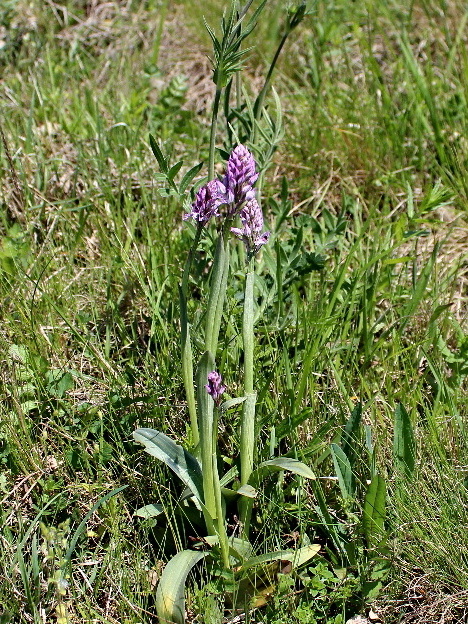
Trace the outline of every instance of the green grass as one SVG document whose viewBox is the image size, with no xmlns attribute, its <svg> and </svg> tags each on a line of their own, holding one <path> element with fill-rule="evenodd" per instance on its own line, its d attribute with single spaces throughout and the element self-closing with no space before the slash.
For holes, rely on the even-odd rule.
<svg viewBox="0 0 468 624">
<path fill-rule="evenodd" d="M 324 544 L 323 559 L 304 571 L 300 586 L 282 578 L 276 599 L 250 615 L 250 622 L 337 623 L 371 606 L 393 623 L 412 613 L 418 622 L 463 621 L 468 581 L 466 524 L 467 406 L 466 240 L 467 179 L 467 11 L 463 2 L 317 2 L 316 14 L 293 34 L 280 61 L 274 83 L 284 106 L 284 137 L 264 183 L 263 204 L 268 224 L 278 233 L 262 257 L 257 284 L 261 299 L 256 360 L 261 432 L 266 454 L 278 448 L 308 462 L 322 478 L 336 475 L 328 450 L 359 400 L 363 406 L 362 424 L 356 432 L 355 499 L 345 503 L 335 480 L 320 480 L 325 508 L 355 549 L 347 561 L 333 545 L 334 528 L 317 511 L 317 490 L 302 488 L 292 479 L 268 482 L 255 521 L 259 552 L 293 544 L 295 532 Z M 191 234 L 181 223 L 182 207 L 162 192 L 147 133 L 156 134 L 173 162 L 182 157 L 187 168 L 207 158 L 210 100 L 205 57 L 209 49 L 200 14 L 216 25 L 222 2 L 199 6 L 179 1 L 163 16 L 159 2 L 46 4 L 11 0 L 0 7 L 0 122 L 5 138 L 0 157 L 1 185 L 0 263 L 2 402 L 0 408 L 0 495 L 1 499 L 0 586 L 0 622 L 80 622 L 155 622 L 154 587 L 164 561 L 201 528 L 187 526 L 171 512 L 180 493 L 168 474 L 139 451 L 130 440 L 134 426 L 154 426 L 183 441 L 190 436 L 180 368 L 177 289 Z M 387 480 L 388 575 L 378 596 L 368 593 L 374 555 L 363 537 L 360 521 L 368 479 L 376 469 Z M 245 87 L 253 93 L 282 33 L 277 25 L 283 2 L 269 2 L 247 65 Z M 241 284 L 229 289 L 221 368 L 234 397 L 238 382 Z M 410 481 L 397 472 L 392 451 L 395 407 L 401 402 L 410 415 L 417 448 L 416 468 Z M 188 604 L 193 622 L 220 621 L 212 587 L 192 591 Z M 139 506 L 161 501 L 167 509 L 169 528 L 133 516 Z M 208 246 L 195 263 L 194 297 L 207 295 L 199 279 L 209 267 Z M 232 460 L 237 414 L 220 429 L 226 457 Z M 330 565 L 348 567 L 344 582 L 339 582 Z M 306 253 L 317 254 L 325 265 L 320 271 Z M 119 486 L 128 486 L 105 502 L 103 497 Z M 69 585 L 60 593 L 61 569 Z"/>
</svg>

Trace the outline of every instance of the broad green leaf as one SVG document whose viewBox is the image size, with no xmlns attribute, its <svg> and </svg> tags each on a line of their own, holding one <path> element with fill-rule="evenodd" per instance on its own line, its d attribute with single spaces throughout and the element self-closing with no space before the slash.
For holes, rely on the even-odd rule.
<svg viewBox="0 0 468 624">
<path fill-rule="evenodd" d="M 274 470 L 284 470 L 292 472 L 300 476 L 310 479 L 316 479 L 315 475 L 309 467 L 300 461 L 293 458 L 283 457 L 278 457 L 261 463 L 254 472 L 254 475 L 258 476 L 265 470 L 271 469 Z"/>
<path fill-rule="evenodd" d="M 230 554 L 235 557 L 239 561 L 243 561 L 251 556 L 253 548 L 251 543 L 247 540 L 239 538 L 231 537 L 229 541 Z"/>
<path fill-rule="evenodd" d="M 203 489 L 202 474 L 200 465 L 196 458 L 189 453 L 182 447 L 162 433 L 152 429 L 142 428 L 136 430 L 133 434 L 134 439 L 145 447 L 145 451 L 149 454 L 164 462 L 181 480 L 192 492 L 199 501 L 203 503 Z"/>
<path fill-rule="evenodd" d="M 234 537 L 230 537 L 228 540 L 230 554 L 234 559 L 238 561 L 243 562 L 251 556 L 253 548 L 252 544 L 247 540 L 242 539 Z M 207 543 L 211 546 L 219 545 L 219 540 L 218 536 L 214 535 L 205 537 L 203 541 Z"/>
<path fill-rule="evenodd" d="M 362 414 L 362 404 L 358 403 L 354 408 L 351 413 L 346 424 L 343 432 L 342 432 L 340 445 L 347 458 L 352 467 L 356 460 L 357 454 L 356 447 L 359 440 L 359 430 Z"/>
<path fill-rule="evenodd" d="M 142 507 L 135 511 L 134 515 L 145 519 L 157 517 L 159 515 L 163 513 L 163 506 L 159 504 L 149 504 Z"/>
<path fill-rule="evenodd" d="M 402 404 L 398 404 L 395 410 L 394 435 L 393 448 L 396 468 L 402 472 L 407 478 L 411 477 L 414 471 L 415 463 L 415 440 L 411 420 L 406 410 Z"/>
<path fill-rule="evenodd" d="M 206 556 L 208 552 L 185 550 L 175 555 L 166 565 L 160 578 L 156 593 L 156 609 L 160 624 L 185 624 L 185 596 L 184 592 L 186 579 L 193 566 Z"/>
<path fill-rule="evenodd" d="M 50 369 L 46 374 L 47 390 L 54 396 L 61 399 L 69 389 L 70 390 L 74 385 L 74 380 L 72 374 L 69 372 L 65 372 L 60 369 Z"/>
<path fill-rule="evenodd" d="M 366 538 L 369 547 L 373 548 L 378 546 L 381 542 L 384 536 L 384 525 L 386 510 L 386 484 L 384 479 L 380 475 L 375 475 L 372 480 L 369 486 L 365 497 L 362 521 L 364 534 Z"/>
<path fill-rule="evenodd" d="M 354 479 L 350 462 L 343 450 L 336 444 L 331 444 L 330 448 L 333 460 L 335 471 L 343 498 L 350 499 L 354 497 Z"/>
<path fill-rule="evenodd" d="M 243 496 L 250 498 L 256 498 L 258 494 L 257 490 L 249 484 L 246 484 L 242 486 L 237 490 L 237 494 Z"/>
<path fill-rule="evenodd" d="M 256 489 L 247 484 L 243 486 L 236 490 L 230 488 L 222 487 L 221 492 L 223 496 L 226 501 L 230 501 L 237 500 L 239 496 L 243 496 L 252 499 L 257 498 L 258 493 Z"/>
<path fill-rule="evenodd" d="M 220 405 L 220 408 L 221 412 L 224 412 L 231 408 L 236 406 L 242 403 L 246 400 L 246 397 L 237 397 L 228 400 L 224 402 Z"/>
<path fill-rule="evenodd" d="M 301 566 L 317 554 L 321 550 L 321 545 L 317 544 L 311 544 L 309 545 L 295 550 L 291 549 L 271 552 L 251 558 L 242 565 L 240 569 L 243 571 L 253 567 L 279 560 L 292 562 L 293 568 Z"/>
</svg>

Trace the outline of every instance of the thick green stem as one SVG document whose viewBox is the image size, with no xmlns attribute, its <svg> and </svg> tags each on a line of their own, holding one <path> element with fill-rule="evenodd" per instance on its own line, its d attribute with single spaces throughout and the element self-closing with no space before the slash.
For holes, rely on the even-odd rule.
<svg viewBox="0 0 468 624">
<path fill-rule="evenodd" d="M 180 308 L 181 336 L 182 366 L 182 370 L 183 380 L 189 412 L 191 426 L 193 446 L 197 447 L 199 440 L 199 435 L 195 396 L 193 372 L 193 360 L 190 333 L 190 326 L 188 320 L 187 309 L 188 281 L 193 260 L 201 234 L 202 228 L 198 227 L 193 244 L 190 250 L 185 264 L 181 286 L 179 290 Z"/>
<path fill-rule="evenodd" d="M 230 247 L 228 243 L 225 246 L 222 280 L 221 281 L 213 324 L 211 340 L 212 340 L 214 349 L 213 353 L 216 355 L 220 329 L 226 294 L 227 289 L 227 285 L 230 267 Z"/>
<path fill-rule="evenodd" d="M 243 325 L 244 369 L 244 394 L 246 398 L 243 404 L 240 438 L 240 459 L 241 485 L 247 484 L 252 473 L 255 447 L 255 418 L 256 396 L 254 389 L 254 282 L 253 259 L 246 275 L 244 302 Z M 243 530 L 244 538 L 248 540 L 252 503 L 250 499 L 242 497 L 240 503 L 240 513 Z"/>
<path fill-rule="evenodd" d="M 217 123 L 219 108 L 222 92 L 222 88 L 217 87 L 213 104 L 210 138 L 209 160 L 208 171 L 208 176 L 209 180 L 213 180 L 215 177 L 215 157 L 216 135 Z"/>
<path fill-rule="evenodd" d="M 197 371 L 197 401 L 198 417 L 200 425 L 200 454 L 202 465 L 203 482 L 204 502 L 207 513 L 205 516 L 208 532 L 212 533 L 216 525 L 217 509 L 215 494 L 213 468 L 213 454 L 215 451 L 213 443 L 214 436 L 213 419 L 213 410 L 214 404 L 212 399 L 208 394 L 205 387 L 208 377 L 208 373 L 214 370 L 214 356 L 207 350 L 200 360 Z"/>
<path fill-rule="evenodd" d="M 214 413 L 213 432 L 213 454 L 212 458 L 213 472 L 213 487 L 215 495 L 216 511 L 217 515 L 216 526 L 220 547 L 223 564 L 226 569 L 230 569 L 229 546 L 226 529 L 225 516 L 222 503 L 222 495 L 217 462 L 217 433 L 218 425 L 219 409 L 217 406 Z"/>
</svg>

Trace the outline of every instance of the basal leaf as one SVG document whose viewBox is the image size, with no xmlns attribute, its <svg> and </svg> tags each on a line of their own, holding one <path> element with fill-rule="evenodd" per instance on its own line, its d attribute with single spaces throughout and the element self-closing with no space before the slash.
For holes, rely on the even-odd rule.
<svg viewBox="0 0 468 624">
<path fill-rule="evenodd" d="M 295 550 L 290 549 L 267 553 L 251 558 L 241 566 L 240 570 L 246 570 L 253 567 L 279 560 L 288 561 L 292 563 L 293 568 L 301 566 L 313 557 L 320 551 L 321 547 L 319 544 L 311 544 Z"/>
<path fill-rule="evenodd" d="M 185 624 L 185 584 L 187 577 L 193 566 L 206 556 L 208 552 L 185 550 L 175 555 L 166 565 L 160 578 L 156 593 L 156 609 L 160 624 Z"/>
<path fill-rule="evenodd" d="M 340 446 L 332 443 L 330 447 L 333 460 L 335 471 L 343 498 L 350 499 L 354 497 L 354 479 L 351 465 L 348 458 Z"/>
<path fill-rule="evenodd" d="M 261 463 L 253 473 L 258 477 L 262 472 L 270 469 L 275 470 L 284 470 L 292 472 L 300 476 L 310 479 L 316 479 L 315 475 L 307 465 L 293 458 L 283 457 L 278 457 Z"/>
<path fill-rule="evenodd" d="M 407 478 L 411 477 L 414 471 L 415 465 L 415 440 L 411 420 L 406 410 L 402 404 L 398 404 L 395 410 L 394 435 L 394 440 L 393 445 L 396 468 L 402 472 Z"/>
<path fill-rule="evenodd" d="M 181 480 L 193 493 L 196 498 L 203 503 L 203 485 L 201 468 L 199 463 L 196 458 L 189 453 L 182 447 L 162 433 L 152 429 L 142 428 L 136 430 L 133 434 L 134 439 L 145 447 L 145 451 L 149 454 L 164 462 Z"/>
<path fill-rule="evenodd" d="M 369 547 L 374 548 L 380 544 L 384 536 L 384 525 L 386 510 L 386 484 L 384 479 L 380 475 L 375 475 L 372 480 L 369 486 L 365 497 L 362 521 L 363 530 Z"/>
</svg>

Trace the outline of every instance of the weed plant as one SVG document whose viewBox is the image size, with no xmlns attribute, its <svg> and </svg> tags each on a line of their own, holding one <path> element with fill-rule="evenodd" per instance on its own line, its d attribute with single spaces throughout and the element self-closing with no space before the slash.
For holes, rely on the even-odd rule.
<svg viewBox="0 0 468 624">
<path fill-rule="evenodd" d="M 283 35 L 291 3 L 268 0 L 248 43 L 238 105 L 235 76 L 227 112 L 221 101 L 212 178 L 219 177 L 232 148 L 244 141 L 253 153 L 262 177 L 255 183 L 271 239 L 257 256 L 254 282 L 256 311 L 254 363 L 258 462 L 281 456 L 304 462 L 319 478 L 309 481 L 286 472 L 272 473 L 258 491 L 250 524 L 254 552 L 296 551 L 308 540 L 322 547 L 316 557 L 294 571 L 281 564 L 259 590 L 245 621 L 339 623 L 371 609 L 386 622 L 465 622 L 467 601 L 466 522 L 466 166 L 466 8 L 463 2 L 316 2 L 285 43 L 264 101 L 264 114 L 255 126 L 255 101 Z M 49 2 L 10 0 L 0 7 L 1 226 L 0 257 L 2 402 L 0 409 L 0 622 L 156 622 L 155 596 L 163 568 L 176 552 L 199 549 L 206 532 L 196 513 L 180 514 L 182 488 L 165 467 L 142 453 L 129 434 L 137 427 L 156 429 L 194 452 L 195 446 L 181 370 L 180 275 L 197 230 L 181 220 L 193 186 L 209 173 L 212 106 L 211 41 L 201 17 L 218 33 L 224 3 L 150 2 Z M 231 397 L 243 397 L 242 311 L 244 258 L 241 241 L 231 247 L 232 278 L 227 289 L 216 363 Z M 198 565 L 187 586 L 186 607 L 189 622 L 233 620 L 232 608 L 224 599 L 228 580 L 213 567 Z M 209 226 L 194 255 L 188 285 L 187 313 L 192 327 L 203 328 L 215 236 Z M 221 419 L 218 434 L 220 465 L 236 467 L 241 403 Z M 171 184 L 150 150 L 150 133 L 170 166 L 183 161 Z M 229 537 L 240 528 L 232 504 L 225 519 Z M 193 353 L 202 355 L 204 335 L 192 331 Z M 181 190 L 184 173 L 198 166 L 191 183 Z M 151 504 L 164 512 L 156 517 L 140 510 Z"/>
</svg>

